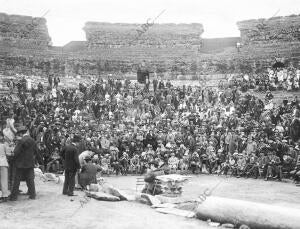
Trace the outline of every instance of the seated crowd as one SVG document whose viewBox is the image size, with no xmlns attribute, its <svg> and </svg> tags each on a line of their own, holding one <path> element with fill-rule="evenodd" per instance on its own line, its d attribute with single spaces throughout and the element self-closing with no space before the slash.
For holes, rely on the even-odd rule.
<svg viewBox="0 0 300 229">
<path fill-rule="evenodd" d="M 229 77 L 226 82 L 220 80 L 219 87 L 224 89 L 224 86 L 239 86 L 243 92 L 248 91 L 246 90 L 252 89 L 258 91 L 266 91 L 268 90 L 273 91 L 277 90 L 292 91 L 299 91 L 300 85 L 300 69 L 290 68 L 279 68 L 273 69 L 269 68 L 266 72 L 258 74 L 246 74 L 240 77 Z"/>
<path fill-rule="evenodd" d="M 17 133 L 18 125 L 25 126 L 30 130 L 30 134 L 38 144 L 39 152 L 43 160 L 43 164 L 37 165 L 44 171 L 56 173 L 62 171 L 64 166 L 61 150 L 77 135 L 79 143 L 79 159 L 84 166 L 86 157 L 91 158 L 91 162 L 100 166 L 102 174 L 142 174 L 151 169 L 165 167 L 169 173 L 204 173 L 269 179 L 293 178 L 299 184 L 300 170 L 299 148 L 300 128 L 300 105 L 297 96 L 291 101 L 283 100 L 281 104 L 273 104 L 271 93 L 268 93 L 264 101 L 257 97 L 248 93 L 242 93 L 240 87 L 233 87 L 222 89 L 180 85 L 175 87 L 169 82 L 155 80 L 151 84 L 141 85 L 128 80 L 106 80 L 100 79 L 93 85 L 87 86 L 80 84 L 79 89 L 51 87 L 45 91 L 40 83 L 37 93 L 32 93 L 35 88 L 31 89 L 31 96 L 24 96 L 30 92 L 24 87 L 19 88 L 19 100 L 14 100 L 11 95 L 3 97 L 0 107 L 1 116 L 6 122 L 6 127 L 3 132 L 5 139 L 10 145 L 14 144 L 12 135 Z"/>
</svg>

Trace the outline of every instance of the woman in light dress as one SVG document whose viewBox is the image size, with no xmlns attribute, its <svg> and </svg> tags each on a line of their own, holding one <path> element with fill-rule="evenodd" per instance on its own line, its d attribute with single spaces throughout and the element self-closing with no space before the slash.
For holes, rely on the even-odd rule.
<svg viewBox="0 0 300 229">
<path fill-rule="evenodd" d="M 6 122 L 6 126 L 3 130 L 3 133 L 5 141 L 7 141 L 9 144 L 12 143 L 15 137 L 15 135 L 17 132 L 16 128 L 14 126 L 15 121 L 14 118 L 14 114 L 12 113 L 10 113 L 11 117 L 9 118 L 7 118 Z"/>
</svg>

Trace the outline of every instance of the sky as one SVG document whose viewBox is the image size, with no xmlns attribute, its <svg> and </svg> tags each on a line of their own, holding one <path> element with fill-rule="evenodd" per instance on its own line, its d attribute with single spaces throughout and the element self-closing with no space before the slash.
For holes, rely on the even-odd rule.
<svg viewBox="0 0 300 229">
<path fill-rule="evenodd" d="M 40 17 L 44 15 L 47 20 L 48 31 L 52 39 L 53 45 L 59 46 L 64 45 L 73 40 L 86 40 L 84 31 L 82 29 L 86 21 L 93 21 L 119 23 L 146 23 L 148 18 L 154 18 L 164 11 L 157 19 L 155 23 L 203 23 L 204 29 L 203 38 L 226 37 L 237 36 L 241 35 L 236 25 L 236 21 L 259 18 L 269 18 L 273 16 L 284 16 L 294 14 L 300 14 L 300 0 L 0 0 L 0 11 L 9 14 L 16 14 Z"/>
</svg>

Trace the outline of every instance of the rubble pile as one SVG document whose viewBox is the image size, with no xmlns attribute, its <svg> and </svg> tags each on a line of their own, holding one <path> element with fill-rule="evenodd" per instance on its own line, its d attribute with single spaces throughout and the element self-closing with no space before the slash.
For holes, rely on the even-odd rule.
<svg viewBox="0 0 300 229">
<path fill-rule="evenodd" d="M 46 24 L 46 19 L 42 18 L 26 16 L 16 15 L 8 15 L 4 13 L 0 13 L 0 46 L 12 47 L 30 49 L 47 49 L 50 41 L 51 41 Z"/>
</svg>

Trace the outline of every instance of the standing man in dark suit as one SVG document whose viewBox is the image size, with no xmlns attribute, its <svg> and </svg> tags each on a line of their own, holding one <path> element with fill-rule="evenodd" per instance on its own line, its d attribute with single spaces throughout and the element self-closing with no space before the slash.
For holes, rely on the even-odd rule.
<svg viewBox="0 0 300 229">
<path fill-rule="evenodd" d="M 36 199 L 36 193 L 34 179 L 34 168 L 36 159 L 41 165 L 42 159 L 38 152 L 37 145 L 33 138 L 30 137 L 28 130 L 24 127 L 19 133 L 25 133 L 22 138 L 17 144 L 14 150 L 13 162 L 15 166 L 16 170 L 14 176 L 14 180 L 12 190 L 10 197 L 10 200 L 13 201 L 17 200 L 17 198 L 19 191 L 20 181 L 25 180 L 28 188 L 29 199 Z"/>
<path fill-rule="evenodd" d="M 62 153 L 62 158 L 64 159 L 65 169 L 65 179 L 63 189 L 63 195 L 74 196 L 75 178 L 77 170 L 81 169 L 80 168 L 80 165 L 78 156 L 79 156 L 77 144 L 80 142 L 80 137 L 77 135 L 75 135 L 72 140 L 72 143 L 69 145 L 67 145 L 63 148 Z"/>
</svg>

